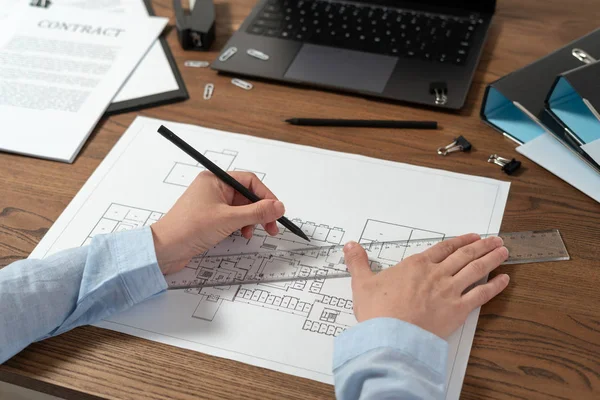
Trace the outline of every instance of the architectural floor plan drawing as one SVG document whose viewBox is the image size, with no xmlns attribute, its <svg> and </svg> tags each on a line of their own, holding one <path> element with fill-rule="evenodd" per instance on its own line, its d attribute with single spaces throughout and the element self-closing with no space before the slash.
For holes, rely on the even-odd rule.
<svg viewBox="0 0 600 400">
<path fill-rule="evenodd" d="M 324 288 L 325 280 L 329 272 L 327 268 L 317 268 L 303 263 L 297 259 L 284 260 L 294 269 L 299 269 L 301 274 L 312 279 L 283 282 L 272 282 L 248 285 L 234 285 L 185 289 L 186 293 L 200 296 L 198 307 L 194 310 L 193 317 L 212 321 L 223 302 L 240 302 L 298 316 L 302 323 L 302 329 L 317 333 L 336 336 L 355 323 L 352 311 L 353 304 L 351 299 L 330 296 Z M 223 254 L 222 248 L 228 248 L 232 254 L 243 253 L 245 248 L 229 245 L 234 241 L 250 242 L 236 233 L 222 245 L 192 260 L 180 276 L 183 281 L 199 285 L 213 280 L 219 281 L 221 276 L 234 277 L 241 280 L 249 276 L 267 271 L 253 269 L 265 267 L 242 256 L 221 261 L 218 265 L 212 265 L 203 257 Z M 311 239 L 310 245 L 300 240 L 285 230 L 276 237 L 270 237 L 261 229 L 256 230 L 253 240 L 262 241 L 261 249 L 272 251 L 281 249 L 281 241 L 287 238 L 294 243 L 293 249 L 309 248 L 340 244 L 343 234 L 342 230 L 295 220 Z M 365 244 L 384 241 L 423 239 L 444 239 L 443 234 L 380 221 L 368 220 L 358 241 Z M 391 264 L 399 262 L 410 255 L 405 252 L 396 259 L 392 260 Z M 321 231 L 316 239 L 315 231 Z M 247 246 L 253 250 L 257 246 Z"/>
<path fill-rule="evenodd" d="M 180 162 L 175 162 L 172 168 L 164 180 L 165 183 L 170 184 L 177 185 L 185 187 L 189 186 L 194 179 L 198 174 L 206 169 L 199 163 L 192 164 Z M 255 173 L 261 181 L 265 179 L 265 173 L 253 171 L 243 168 L 233 167 L 234 162 L 238 154 L 238 151 L 228 150 L 224 150 L 220 152 L 212 150 L 208 150 L 204 152 L 204 157 L 205 156 L 222 169 L 226 171 L 243 171 Z"/>
<path fill-rule="evenodd" d="M 337 336 L 355 321 L 352 312 L 352 300 L 330 296 L 322 290 L 328 271 L 323 269 L 313 270 L 309 267 L 296 264 L 289 267 L 303 269 L 307 277 L 313 275 L 314 279 L 289 282 L 274 282 L 240 286 L 236 285 L 186 289 L 185 292 L 199 297 L 198 307 L 194 310 L 193 317 L 212 321 L 223 302 L 239 302 L 250 305 L 266 308 L 275 312 L 284 312 L 300 317 L 298 327 L 313 332 Z M 261 229 L 256 229 L 252 239 L 248 241 L 236 233 L 216 247 L 191 261 L 184 273 L 189 272 L 189 280 L 194 283 L 200 283 L 210 280 L 219 280 L 219 274 L 233 275 L 238 279 L 244 279 L 249 275 L 265 272 L 257 269 L 262 267 L 242 256 L 223 261 L 218 265 L 208 265 L 203 256 L 222 255 L 224 247 L 234 254 L 257 250 L 272 251 L 282 249 L 297 249 L 341 244 L 344 233 L 343 229 L 296 220 L 293 221 L 312 239 L 310 244 L 300 240 L 286 229 L 282 229 L 278 236 L 271 237 Z M 247 242 L 244 248 L 227 244 L 237 240 Z M 252 245 L 252 241 L 259 242 L 260 246 Z M 295 260 L 285 260 L 292 264 Z"/>
<path fill-rule="evenodd" d="M 83 243 L 83 245 L 88 245 L 94 236 L 100 234 L 104 234 L 139 228 L 144 226 L 148 226 L 160 219 L 164 214 L 160 212 L 141 209 L 140 208 L 130 207 L 124 205 L 112 203 L 95 226 Z"/>
<path fill-rule="evenodd" d="M 353 239 L 373 248 L 377 242 L 425 238 L 440 239 L 465 233 L 495 234 L 499 231 L 510 185 L 500 181 L 398 163 L 147 118 L 137 117 L 35 249 L 30 257 L 41 258 L 64 249 L 89 244 L 96 235 L 112 234 L 148 226 L 164 216 L 202 168 L 156 132 L 160 125 L 166 126 L 199 151 L 228 171 L 243 170 L 255 172 L 286 206 L 286 213 L 311 239 L 310 246 L 339 245 Z M 332 383 L 332 353 L 336 338 L 357 324 L 353 313 L 352 292 L 349 278 L 326 279 L 327 273 L 336 267 L 345 268 L 342 261 L 314 265 L 305 259 L 279 257 L 279 261 L 314 279 L 196 289 L 169 290 L 94 325 L 155 341 L 327 383 Z M 187 265 L 182 276 L 168 275 L 166 281 L 178 279 L 189 281 L 256 274 L 273 273 L 268 262 L 252 264 L 247 261 L 253 253 L 292 250 L 308 245 L 281 227 L 281 232 L 272 238 L 258 228 L 250 241 L 235 233 Z M 469 315 L 464 325 L 449 337 L 446 399 L 458 399 L 479 314 L 477 309 Z M 411 253 L 401 250 L 385 259 L 391 266 Z"/>
</svg>

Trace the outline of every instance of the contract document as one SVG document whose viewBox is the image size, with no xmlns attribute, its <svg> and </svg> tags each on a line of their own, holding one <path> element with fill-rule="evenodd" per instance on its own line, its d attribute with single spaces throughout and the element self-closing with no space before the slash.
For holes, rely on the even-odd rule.
<svg viewBox="0 0 600 400">
<path fill-rule="evenodd" d="M 8 17 L 3 18 L 0 27 L 0 116 L 3 126 L 0 136 L 0 150 L 66 162 L 72 162 L 99 119 L 140 61 L 163 30 L 167 22 L 166 18 L 87 11 L 70 8 L 42 9 L 35 7 L 15 7 Z"/>
</svg>

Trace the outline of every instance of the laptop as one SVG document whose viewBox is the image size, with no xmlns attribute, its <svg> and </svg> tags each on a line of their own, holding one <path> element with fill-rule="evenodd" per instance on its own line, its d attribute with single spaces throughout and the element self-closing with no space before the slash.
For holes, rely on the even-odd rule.
<svg viewBox="0 0 600 400">
<path fill-rule="evenodd" d="M 261 0 L 223 49 L 220 56 L 212 65 L 213 69 L 226 73 L 312 86 L 386 99 L 457 110 L 463 106 L 476 69 L 496 6 L 496 0 L 424 0 L 417 2 L 393 0 L 340 1 L 332 0 Z"/>
</svg>

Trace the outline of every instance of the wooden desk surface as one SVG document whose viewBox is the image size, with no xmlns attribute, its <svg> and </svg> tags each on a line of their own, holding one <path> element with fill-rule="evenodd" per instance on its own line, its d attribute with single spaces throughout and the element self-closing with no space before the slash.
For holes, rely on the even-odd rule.
<svg viewBox="0 0 600 400">
<path fill-rule="evenodd" d="M 515 146 L 480 121 L 478 113 L 486 84 L 597 28 L 600 8 L 595 0 L 499 0 L 498 11 L 465 110 L 460 114 L 444 113 L 312 90 L 258 82 L 250 93 L 239 89 L 211 70 L 183 68 L 184 59 L 213 60 L 218 53 L 183 53 L 172 30 L 168 38 L 192 98 L 186 102 L 142 111 L 143 115 L 368 156 L 512 181 L 511 191 L 502 227 L 502 231 L 559 228 L 572 257 L 572 261 L 505 267 L 499 269 L 512 277 L 509 289 L 482 309 L 462 393 L 464 399 L 566 399 L 600 398 L 600 205 L 526 159 L 521 176 L 507 178 L 498 167 L 485 162 L 491 153 L 516 158 Z M 0 379 L 66 398 L 155 399 L 309 399 L 333 399 L 332 386 L 92 327 L 82 327 L 59 337 L 32 345 L 0 367 Z M 27 257 L 138 113 L 131 113 L 103 119 L 73 165 L 69 165 L 0 153 L 0 267 Z M 288 116 L 321 116 L 439 120 L 442 128 L 439 132 L 291 127 L 280 122 Z M 250 11 L 254 0 L 216 1 L 218 40 L 213 49 L 220 49 Z M 470 154 L 459 153 L 445 158 L 435 155 L 435 149 L 462 134 L 476 147 Z M 154 1 L 157 14 L 172 17 L 171 0 Z M 202 100 L 203 85 L 208 82 L 215 82 L 215 96 L 209 101 Z"/>
</svg>

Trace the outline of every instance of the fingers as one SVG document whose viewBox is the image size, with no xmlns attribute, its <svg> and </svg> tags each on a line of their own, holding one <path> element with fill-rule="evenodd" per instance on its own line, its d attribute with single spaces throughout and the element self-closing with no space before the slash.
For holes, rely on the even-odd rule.
<svg viewBox="0 0 600 400">
<path fill-rule="evenodd" d="M 248 228 L 253 229 L 253 226 L 257 224 L 261 224 L 265 226 L 284 216 L 285 208 L 282 202 L 271 200 L 262 200 L 248 205 L 233 207 L 230 208 L 230 214 L 228 217 L 231 230 L 236 230 L 245 227 L 245 231 L 247 232 Z"/>
<path fill-rule="evenodd" d="M 423 252 L 423 255 L 428 257 L 431 262 L 436 263 L 440 263 L 452 254 L 458 249 L 462 247 L 470 244 L 478 240 L 480 240 L 480 236 L 477 234 L 467 234 L 461 236 L 446 240 L 439 243 L 435 245 L 427 250 Z"/>
<path fill-rule="evenodd" d="M 278 234 L 279 233 L 279 229 L 276 221 L 267 223 L 264 227 L 265 229 L 269 235 L 274 236 Z"/>
<path fill-rule="evenodd" d="M 507 286 L 510 280 L 509 276 L 505 274 L 502 274 L 495 277 L 485 284 L 477 286 L 462 296 L 462 301 L 465 307 L 468 308 L 469 312 L 485 304 L 504 290 Z"/>
<path fill-rule="evenodd" d="M 263 225 L 264 230 L 270 235 L 273 236 L 277 235 L 279 232 L 279 228 L 277 224 L 277 222 L 273 221 Z M 243 237 L 249 240 L 252 238 L 255 227 L 254 225 L 250 226 L 246 226 L 241 229 L 241 233 Z"/>
<path fill-rule="evenodd" d="M 231 176 L 247 188 L 252 192 L 262 199 L 273 199 L 277 200 L 277 198 L 268 188 L 254 173 L 248 172 L 230 172 Z"/>
<path fill-rule="evenodd" d="M 250 240 L 252 237 L 255 227 L 256 226 L 243 226 L 245 227 L 241 228 L 241 233 L 244 238 L 248 240 Z"/>
<path fill-rule="evenodd" d="M 479 240 L 465 246 L 461 247 L 449 256 L 441 263 L 440 267 L 445 275 L 454 275 L 469 263 L 480 258 L 495 249 L 503 245 L 502 239 L 498 237 L 492 237 L 480 240 Z"/>
<path fill-rule="evenodd" d="M 368 257 L 366 252 L 362 246 L 355 242 L 348 242 L 344 247 L 344 255 L 345 263 L 351 275 L 353 284 L 369 277 L 374 274 L 370 269 Z"/>
<path fill-rule="evenodd" d="M 480 258 L 471 262 L 457 273 L 456 273 L 452 279 L 454 284 L 461 292 L 474 283 L 478 281 L 486 276 L 508 258 L 508 250 L 504 247 L 498 247 Z"/>
<path fill-rule="evenodd" d="M 231 176 L 262 199 L 271 200 L 277 200 L 277 198 L 262 182 L 254 173 L 248 172 L 241 172 L 230 172 Z M 259 207 L 259 209 L 254 211 L 258 214 L 254 218 L 250 216 L 250 219 L 257 221 L 243 227 L 241 230 L 242 235 L 247 239 L 251 239 L 254 229 L 254 225 L 260 223 L 268 234 L 272 236 L 279 234 L 278 224 L 274 221 L 284 215 L 276 213 L 276 218 L 269 220 L 268 216 L 261 216 L 260 213 L 268 213 L 268 210 Z M 237 206 L 252 206 L 252 203 L 242 195 L 234 191 L 234 195 L 232 205 Z M 252 210 L 243 210 L 247 214 L 252 214 Z M 238 222 L 239 213 L 233 218 L 236 218 L 236 225 Z"/>
</svg>

